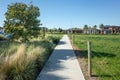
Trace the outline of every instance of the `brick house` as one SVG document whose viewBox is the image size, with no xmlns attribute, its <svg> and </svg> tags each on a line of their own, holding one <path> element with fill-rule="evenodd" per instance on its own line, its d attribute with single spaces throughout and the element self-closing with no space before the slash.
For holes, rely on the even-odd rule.
<svg viewBox="0 0 120 80">
<path fill-rule="evenodd" d="M 113 33 L 117 34 L 118 33 L 119 35 L 120 31 L 120 26 L 112 26 L 106 25 L 108 26 L 104 26 L 102 32 L 102 33 L 107 34 L 115 34 Z"/>
</svg>

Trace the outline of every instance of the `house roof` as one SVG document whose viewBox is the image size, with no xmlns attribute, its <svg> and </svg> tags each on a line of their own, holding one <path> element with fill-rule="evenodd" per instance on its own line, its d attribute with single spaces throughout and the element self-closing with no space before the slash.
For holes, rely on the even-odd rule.
<svg viewBox="0 0 120 80">
<path fill-rule="evenodd" d="M 5 29 L 2 27 L 0 27 L 0 29 Z"/>
<path fill-rule="evenodd" d="M 120 27 L 120 26 L 115 26 L 107 25 L 103 27 L 112 27 L 110 28 L 116 27 Z"/>
</svg>

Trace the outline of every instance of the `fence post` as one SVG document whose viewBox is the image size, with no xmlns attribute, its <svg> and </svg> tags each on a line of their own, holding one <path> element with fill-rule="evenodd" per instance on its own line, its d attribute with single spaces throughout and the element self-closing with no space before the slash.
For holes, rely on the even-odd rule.
<svg viewBox="0 0 120 80">
<path fill-rule="evenodd" d="M 92 74 L 92 68 L 91 55 L 91 42 L 89 40 L 87 44 L 88 44 L 88 75 L 91 76 Z"/>
</svg>

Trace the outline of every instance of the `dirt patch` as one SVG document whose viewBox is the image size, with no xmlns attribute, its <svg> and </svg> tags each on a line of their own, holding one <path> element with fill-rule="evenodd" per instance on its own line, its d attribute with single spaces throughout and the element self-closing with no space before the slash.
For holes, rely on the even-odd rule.
<svg viewBox="0 0 120 80">
<path fill-rule="evenodd" d="M 94 76 L 96 74 L 92 73 L 92 77 L 89 77 L 88 74 L 88 69 L 87 71 L 88 67 L 84 57 L 82 57 L 84 56 L 80 54 L 82 54 L 82 50 L 81 50 L 77 47 L 74 45 L 73 44 L 73 48 L 76 56 L 78 60 L 80 66 L 82 70 L 83 74 L 85 78 L 85 80 L 99 80 L 98 77 Z"/>
</svg>

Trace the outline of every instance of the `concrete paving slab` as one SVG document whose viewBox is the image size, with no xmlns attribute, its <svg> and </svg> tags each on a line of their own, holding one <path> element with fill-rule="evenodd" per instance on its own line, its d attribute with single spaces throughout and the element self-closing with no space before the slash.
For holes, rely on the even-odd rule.
<svg viewBox="0 0 120 80">
<path fill-rule="evenodd" d="M 36 80 L 85 80 L 82 72 L 76 57 L 73 50 L 72 46 L 69 39 L 67 35 L 64 35 L 62 39 L 61 39 L 59 43 L 56 47 L 49 59 L 44 67 L 40 73 Z"/>
</svg>

